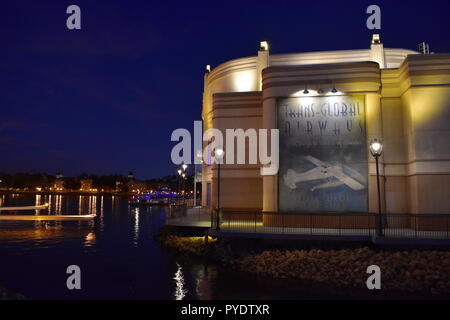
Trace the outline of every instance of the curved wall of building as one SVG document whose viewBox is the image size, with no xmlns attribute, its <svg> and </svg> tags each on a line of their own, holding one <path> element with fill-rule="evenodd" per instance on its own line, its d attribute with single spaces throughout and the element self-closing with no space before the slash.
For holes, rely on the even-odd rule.
<svg viewBox="0 0 450 320">
<path fill-rule="evenodd" d="M 213 69 L 205 81 L 205 98 L 209 104 L 212 93 L 235 92 L 243 92 L 258 91 L 258 76 L 257 72 L 258 56 L 253 56 L 231 60 L 220 65 Z M 304 53 L 288 54 L 278 54 L 269 56 L 269 66 L 285 66 L 308 65 L 358 62 L 373 61 L 371 54 L 372 49 L 363 49 L 359 50 L 348 50 Z M 414 51 L 405 49 L 390 49 L 386 48 L 384 51 L 386 68 L 399 68 L 408 54 L 418 54 Z"/>
</svg>

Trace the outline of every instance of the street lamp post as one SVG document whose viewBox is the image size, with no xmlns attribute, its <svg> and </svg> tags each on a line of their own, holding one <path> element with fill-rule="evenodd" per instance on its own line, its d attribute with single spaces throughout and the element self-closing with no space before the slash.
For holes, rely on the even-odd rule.
<svg viewBox="0 0 450 320">
<path fill-rule="evenodd" d="M 220 230 L 220 220 L 219 222 L 220 216 L 220 212 L 221 208 L 220 207 L 220 165 L 222 161 L 224 153 L 224 151 L 222 148 L 219 148 L 215 149 L 215 156 L 216 162 L 218 165 L 218 177 L 217 196 L 217 201 L 216 220 L 216 230 Z"/>
<path fill-rule="evenodd" d="M 194 161 L 194 207 L 198 206 L 197 205 L 197 162 L 202 163 L 202 154 L 201 150 L 198 150 L 196 154 L 196 159 L 197 161 Z"/>
<path fill-rule="evenodd" d="M 182 172 L 183 183 L 182 181 L 183 185 L 183 203 L 184 205 L 186 201 L 185 200 L 185 193 L 186 181 L 187 177 L 186 172 L 188 165 L 184 163 L 182 165 L 183 174 Z"/>
<path fill-rule="evenodd" d="M 182 175 L 183 193 L 183 204 L 185 204 L 185 190 L 186 182 L 185 184 L 186 176 L 186 172 L 188 165 L 184 163 L 183 163 L 181 167 L 182 167 L 182 173 L 183 171 Z"/>
<path fill-rule="evenodd" d="M 186 174 L 184 173 L 182 173 L 182 186 L 183 192 L 182 190 L 183 194 L 183 205 L 185 202 L 185 186 Z"/>
<path fill-rule="evenodd" d="M 177 169 L 178 175 L 178 182 L 177 203 L 179 202 L 180 195 L 180 191 L 181 177 L 182 171 L 180 168 L 178 171 Z"/>
<path fill-rule="evenodd" d="M 383 236 L 382 218 L 381 201 L 380 183 L 379 180 L 379 157 L 381 156 L 383 147 L 382 143 L 375 139 L 370 143 L 370 147 L 369 148 L 372 155 L 375 159 L 376 165 L 377 187 L 378 203 L 378 207 L 377 228 L 377 236 Z"/>
</svg>

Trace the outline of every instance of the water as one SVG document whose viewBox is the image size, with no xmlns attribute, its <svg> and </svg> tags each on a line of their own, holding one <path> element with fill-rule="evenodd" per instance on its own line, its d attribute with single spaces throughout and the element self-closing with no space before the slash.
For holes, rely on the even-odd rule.
<svg viewBox="0 0 450 320">
<path fill-rule="evenodd" d="M 289 280 L 278 280 L 237 272 L 211 264 L 206 267 L 202 259 L 188 258 L 159 248 L 153 237 L 165 223 L 167 210 L 165 206 L 158 206 L 134 208 L 129 206 L 126 197 L 100 196 L 0 194 L 0 206 L 49 204 L 49 212 L 59 214 L 96 214 L 100 217 L 98 227 L 94 230 L 92 222 L 82 221 L 51 222 L 47 228 L 34 221 L 0 221 L 0 283 L 12 291 L 22 294 L 31 299 L 221 299 L 309 299 L 362 298 L 379 297 L 366 290 L 341 290 L 328 286 Z M 81 268 L 82 290 L 68 290 L 66 286 L 66 270 L 69 265 L 77 265 Z M 37 212 L 30 211 L 26 213 L 33 214 Z"/>
<path fill-rule="evenodd" d="M 269 298 L 274 296 L 264 282 L 259 282 L 246 275 L 222 269 L 213 264 L 206 267 L 203 260 L 183 257 L 159 248 L 153 237 L 165 223 L 167 208 L 163 206 L 141 207 L 129 207 L 126 197 L 108 196 L 85 196 L 65 195 L 5 194 L 0 196 L 0 205 L 6 206 L 35 205 L 49 203 L 49 209 L 40 212 L 45 215 L 49 211 L 54 214 L 96 214 L 100 217 L 97 229 L 93 229 L 93 222 L 81 221 L 50 222 L 47 228 L 34 221 L 0 221 L 0 282 L 9 289 L 32 299 L 215 299 L 238 298 Z M 79 265 L 82 273 L 82 290 L 68 290 L 66 286 L 66 270 L 69 265 Z M 33 210 L 21 213 L 33 214 L 38 213 Z"/>
</svg>

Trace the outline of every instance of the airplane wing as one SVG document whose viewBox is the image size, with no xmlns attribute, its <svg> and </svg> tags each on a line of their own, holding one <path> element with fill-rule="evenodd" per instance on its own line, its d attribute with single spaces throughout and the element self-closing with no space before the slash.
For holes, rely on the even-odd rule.
<svg viewBox="0 0 450 320">
<path fill-rule="evenodd" d="M 316 167 L 314 168 L 302 173 L 298 173 L 291 169 L 289 169 L 283 177 L 285 185 L 292 189 L 296 189 L 297 188 L 296 184 L 301 182 L 317 180 L 323 179 L 329 177 L 329 173 L 328 175 L 323 173 L 321 169 L 322 168 Z"/>
<path fill-rule="evenodd" d="M 361 190 L 365 189 L 364 185 L 363 185 L 356 180 L 346 175 L 339 169 L 335 167 L 330 167 L 329 166 L 328 171 L 332 174 L 339 180 L 344 183 L 352 189 L 355 190 Z"/>
<path fill-rule="evenodd" d="M 323 162 L 316 158 L 311 156 L 305 156 L 304 158 L 314 164 L 319 167 L 327 168 L 331 166 L 330 165 L 324 162 Z"/>
<path fill-rule="evenodd" d="M 350 187 L 351 189 L 356 190 L 362 190 L 366 187 L 359 182 L 351 177 L 343 173 L 342 170 L 337 167 L 329 165 L 328 163 L 323 162 L 316 158 L 311 156 L 305 156 L 305 160 L 306 159 L 317 166 L 327 170 L 327 171 L 335 177 L 340 181 Z"/>
<path fill-rule="evenodd" d="M 344 184 L 344 183 L 337 179 L 332 180 L 334 181 L 328 181 L 322 184 L 317 185 L 312 188 L 311 187 L 311 191 L 314 191 L 319 189 L 332 188 L 337 187 Z"/>
</svg>

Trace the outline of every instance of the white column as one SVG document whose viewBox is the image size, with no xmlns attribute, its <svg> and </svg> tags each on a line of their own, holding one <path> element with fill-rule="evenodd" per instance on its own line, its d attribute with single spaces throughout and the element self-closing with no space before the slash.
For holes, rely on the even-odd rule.
<svg viewBox="0 0 450 320">
<path fill-rule="evenodd" d="M 278 211 L 278 174 L 274 175 L 268 176 L 263 176 L 263 211 L 268 212 L 274 212 Z M 262 127 L 265 129 L 277 129 L 276 116 L 276 100 L 277 99 L 273 98 L 263 100 L 263 120 Z M 270 144 L 270 138 L 268 140 Z M 269 133 L 268 136 L 270 137 Z"/>
</svg>

